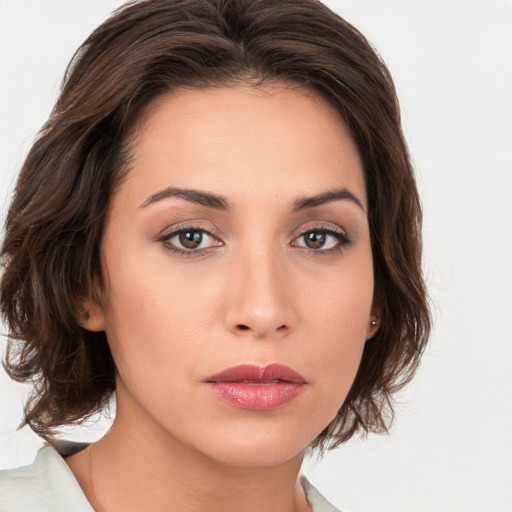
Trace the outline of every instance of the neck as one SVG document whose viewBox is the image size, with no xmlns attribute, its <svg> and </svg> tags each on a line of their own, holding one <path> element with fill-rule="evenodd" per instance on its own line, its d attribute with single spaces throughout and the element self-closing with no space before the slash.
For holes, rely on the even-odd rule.
<svg viewBox="0 0 512 512">
<path fill-rule="evenodd" d="M 143 510 L 193 512 L 203 511 L 220 512 L 260 512 L 265 509 L 280 512 L 302 512 L 310 509 L 301 486 L 296 483 L 304 453 L 298 454 L 290 460 L 271 466 L 232 465 L 212 458 L 180 442 L 152 422 L 141 420 L 141 415 L 137 415 L 137 423 L 128 420 L 131 416 L 118 406 L 118 412 L 115 424 L 105 437 L 84 451 L 68 459 L 68 463 L 97 512 L 138 511 Z"/>
</svg>

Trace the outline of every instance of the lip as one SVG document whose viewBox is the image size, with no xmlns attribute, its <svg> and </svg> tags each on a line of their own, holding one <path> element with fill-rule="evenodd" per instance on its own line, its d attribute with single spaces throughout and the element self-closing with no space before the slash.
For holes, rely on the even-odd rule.
<svg viewBox="0 0 512 512">
<path fill-rule="evenodd" d="M 206 378 L 204 382 L 212 393 L 225 402 L 238 408 L 251 410 L 264 411 L 276 409 L 285 405 L 297 397 L 302 391 L 307 383 L 306 379 L 296 371 L 284 365 L 278 364 L 271 364 L 264 366 L 249 364 L 244 364 L 231 367 Z"/>
</svg>

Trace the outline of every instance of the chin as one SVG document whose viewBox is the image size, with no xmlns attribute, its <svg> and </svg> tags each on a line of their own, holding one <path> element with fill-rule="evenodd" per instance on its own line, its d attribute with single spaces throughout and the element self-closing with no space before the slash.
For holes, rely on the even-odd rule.
<svg viewBox="0 0 512 512">
<path fill-rule="evenodd" d="M 289 462 L 294 459 L 301 461 L 306 448 L 316 436 L 310 432 L 296 431 L 281 428 L 267 424 L 267 428 L 249 428 L 224 430 L 216 434 L 212 432 L 197 449 L 210 458 L 230 467 L 273 467 Z"/>
<path fill-rule="evenodd" d="M 210 456 L 226 466 L 234 467 L 261 468 L 275 467 L 289 462 L 294 459 L 301 460 L 306 446 L 288 446 L 282 443 L 268 442 L 249 442 L 247 443 L 237 443 L 231 446 L 217 447 L 211 452 Z"/>
</svg>

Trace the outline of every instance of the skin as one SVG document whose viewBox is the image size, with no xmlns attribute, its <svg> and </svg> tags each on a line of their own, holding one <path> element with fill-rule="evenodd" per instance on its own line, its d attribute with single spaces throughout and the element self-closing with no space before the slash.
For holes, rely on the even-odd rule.
<svg viewBox="0 0 512 512">
<path fill-rule="evenodd" d="M 181 90 L 155 100 L 134 130 L 133 161 L 128 176 L 112 198 L 102 245 L 102 304 L 88 299 L 83 327 L 95 331 L 105 329 L 117 368 L 117 416 L 113 427 L 103 439 L 66 460 L 96 510 L 113 511 L 268 511 L 285 512 L 311 510 L 297 479 L 305 448 L 332 420 L 347 395 L 359 365 L 365 341 L 374 334 L 372 303 L 374 282 L 364 178 L 358 151 L 345 125 L 324 101 L 300 89 L 276 85 L 263 88 L 241 86 L 202 90 Z M 243 363 L 288 365 L 308 380 L 302 392 L 288 404 L 271 411 L 246 411 L 221 401 L 208 390 L 203 379 L 226 368 Z M 178 197 L 154 197 L 169 186 L 221 195 L 233 207 L 225 212 Z M 297 199 L 345 188 L 358 200 L 338 199 L 294 212 L 289 211 Z M 171 232 L 191 226 L 205 231 L 201 247 L 182 254 L 174 251 L 183 247 Z M 324 247 L 308 247 L 303 233 L 325 234 Z M 342 245 L 324 230 L 335 230 L 351 241 Z"/>
</svg>

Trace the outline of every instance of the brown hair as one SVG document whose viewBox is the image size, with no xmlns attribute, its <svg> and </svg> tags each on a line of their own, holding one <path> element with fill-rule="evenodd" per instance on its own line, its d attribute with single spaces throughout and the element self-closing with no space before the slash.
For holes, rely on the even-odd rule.
<svg viewBox="0 0 512 512">
<path fill-rule="evenodd" d="M 240 83 L 286 82 L 320 94 L 343 117 L 357 144 L 363 163 L 367 189 L 375 280 L 375 300 L 380 308 L 380 329 L 366 344 L 357 377 L 337 416 L 312 444 L 318 447 L 334 447 L 360 431 L 386 431 L 393 415 L 392 395 L 410 380 L 418 365 L 431 326 L 421 267 L 421 208 L 408 151 L 401 131 L 399 107 L 390 73 L 366 40 L 356 29 L 316 0 L 147 0 L 128 3 L 103 24 L 82 45 L 69 66 L 58 103 L 24 162 L 6 222 L 6 234 L 1 253 L 4 269 L 0 285 L 1 310 L 11 333 L 4 367 L 14 380 L 35 382 L 35 389 L 25 408 L 25 424 L 44 437 L 50 438 L 59 426 L 79 422 L 102 408 L 115 390 L 115 366 L 104 334 L 85 331 L 77 322 L 77 298 L 93 289 L 93 280 L 100 272 L 100 243 L 109 200 L 126 172 L 129 143 L 127 132 L 142 110 L 157 97 L 179 87 L 201 88 Z"/>
</svg>

